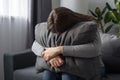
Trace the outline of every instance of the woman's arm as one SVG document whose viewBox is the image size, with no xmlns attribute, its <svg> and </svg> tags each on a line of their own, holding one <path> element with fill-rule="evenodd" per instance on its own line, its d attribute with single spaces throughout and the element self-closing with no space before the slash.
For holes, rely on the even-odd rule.
<svg viewBox="0 0 120 80">
<path fill-rule="evenodd" d="M 98 56 L 100 52 L 101 46 L 101 41 L 100 37 L 99 32 L 94 33 L 96 34 L 96 38 L 93 42 L 86 44 L 79 45 L 67 46 L 63 46 L 63 51 L 62 49 L 63 53 L 62 51 L 63 56 L 67 56 L 78 57 L 89 58 Z"/>
<path fill-rule="evenodd" d="M 32 51 L 36 54 L 34 55 L 41 56 L 42 56 L 42 52 L 46 49 L 44 47 L 40 45 L 37 41 L 34 41 L 32 47 Z M 49 61 L 52 67 L 58 67 L 62 65 L 63 65 L 64 61 L 59 57 L 61 56 L 57 56 L 55 57 Z"/>
<path fill-rule="evenodd" d="M 44 54 L 44 58 L 47 62 L 48 61 L 58 55 L 61 54 L 64 56 L 76 57 L 85 58 L 90 58 L 95 57 L 99 55 L 100 47 L 101 46 L 96 44 L 90 43 L 88 44 L 79 45 L 67 46 L 61 46 L 48 48 L 44 51 L 42 53 Z"/>
<path fill-rule="evenodd" d="M 63 46 L 63 51 L 62 49 L 63 53 L 62 52 L 63 56 L 65 56 L 78 57 L 89 58 L 98 56 L 99 54 L 100 49 L 100 45 L 99 45 L 95 43 L 96 44 L 92 43 L 88 43 L 90 44 L 77 45 L 71 46 Z"/>
<path fill-rule="evenodd" d="M 101 46 L 101 42 L 100 37 L 98 32 L 96 38 L 97 39 L 93 40 L 95 41 L 87 44 L 76 45 L 64 46 L 60 46 L 56 47 L 46 48 L 46 50 L 42 52 L 44 55 L 44 59 L 49 60 L 54 57 L 60 54 L 63 54 L 63 56 L 80 57 L 83 58 L 90 58 L 98 56 L 100 51 Z"/>
<path fill-rule="evenodd" d="M 44 51 L 45 47 L 41 46 L 36 40 L 34 42 L 33 41 L 32 50 L 35 54 L 35 55 L 39 56 L 43 56 L 40 54 Z"/>
</svg>

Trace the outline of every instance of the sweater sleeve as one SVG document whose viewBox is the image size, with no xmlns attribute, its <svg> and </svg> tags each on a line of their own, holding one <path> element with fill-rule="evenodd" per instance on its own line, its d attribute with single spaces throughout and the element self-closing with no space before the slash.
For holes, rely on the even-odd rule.
<svg viewBox="0 0 120 80">
<path fill-rule="evenodd" d="M 40 56 L 41 56 L 41 54 L 44 50 L 45 47 L 41 46 L 36 40 L 33 42 L 32 48 L 32 52 L 33 51 L 35 55 Z"/>
<path fill-rule="evenodd" d="M 36 54 L 34 55 L 41 56 L 41 54 L 43 51 L 45 47 L 47 42 L 45 41 L 47 41 L 47 37 L 46 37 L 48 32 L 47 29 L 47 24 L 45 23 L 39 23 L 41 24 L 37 24 L 35 27 L 35 42 L 34 40 L 32 47 L 32 51 Z"/>
<path fill-rule="evenodd" d="M 98 56 L 100 52 L 101 46 L 101 42 L 100 37 L 98 32 L 97 34 L 97 38 L 98 39 L 94 40 L 94 42 L 86 44 L 77 45 L 67 46 L 63 46 L 63 56 L 67 56 L 76 57 L 86 58 L 90 58 Z"/>
</svg>

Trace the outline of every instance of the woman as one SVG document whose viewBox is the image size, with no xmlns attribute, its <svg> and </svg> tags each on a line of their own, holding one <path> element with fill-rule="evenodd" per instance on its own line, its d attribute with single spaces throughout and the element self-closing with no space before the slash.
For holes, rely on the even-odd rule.
<svg viewBox="0 0 120 80">
<path fill-rule="evenodd" d="M 53 9 L 48 18 L 47 24 L 48 26 L 46 27 L 39 24 L 36 28 L 37 28 L 35 32 L 36 38 L 36 40 L 33 44 L 32 49 L 34 53 L 38 56 L 36 64 L 37 66 L 38 71 L 43 71 L 43 80 L 56 80 L 61 76 L 62 80 L 76 80 L 79 78 L 78 77 L 82 80 L 99 80 L 100 78 L 100 70 L 101 64 L 99 56 L 100 45 L 100 41 L 99 34 L 97 28 L 98 28 L 95 22 L 93 21 L 95 20 L 93 17 L 86 15 L 76 13 L 68 9 L 63 7 L 58 7 L 60 8 Z M 45 68 L 42 70 L 40 68 L 40 67 Z M 42 58 L 38 57 L 40 56 L 44 57 Z M 42 27 L 38 27 L 40 26 L 42 26 Z M 38 48 L 39 46 L 39 50 Z M 51 78 L 52 75 L 52 79 Z"/>
</svg>

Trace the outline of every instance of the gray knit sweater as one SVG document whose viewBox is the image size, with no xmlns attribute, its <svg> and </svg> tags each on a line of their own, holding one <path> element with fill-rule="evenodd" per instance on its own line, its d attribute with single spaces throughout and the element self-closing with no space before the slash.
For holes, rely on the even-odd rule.
<svg viewBox="0 0 120 80">
<path fill-rule="evenodd" d="M 46 69 L 47 69 L 51 71 L 58 72 L 66 72 L 71 74 L 76 75 L 80 77 L 89 79 L 95 76 L 100 74 L 100 71 L 101 63 L 99 55 L 100 47 L 101 43 L 98 31 L 98 27 L 96 23 L 94 21 L 91 21 L 87 22 L 81 22 L 77 24 L 70 29 L 66 31 L 61 34 L 53 33 L 47 30 L 47 24 L 45 23 L 39 24 L 36 26 L 35 33 L 35 40 L 32 47 L 33 52 L 38 56 L 36 62 L 36 69 L 39 71 L 37 72 L 41 72 Z M 51 67 L 50 63 L 46 61 L 42 58 L 40 53 L 42 52 L 45 47 L 54 47 L 59 45 L 62 45 L 63 47 L 63 55 L 65 63 L 63 66 L 55 68 Z"/>
</svg>

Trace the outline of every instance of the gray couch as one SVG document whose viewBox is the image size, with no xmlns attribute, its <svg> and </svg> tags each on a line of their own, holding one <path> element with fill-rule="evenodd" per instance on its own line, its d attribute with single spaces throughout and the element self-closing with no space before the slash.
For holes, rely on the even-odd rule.
<svg viewBox="0 0 120 80">
<path fill-rule="evenodd" d="M 102 59 L 105 65 L 106 73 L 107 73 L 106 78 L 109 80 L 120 80 L 120 39 L 114 39 L 116 40 L 109 41 L 103 44 L 102 45 L 102 51 L 101 49 L 102 55 L 101 54 L 102 58 Z"/>
<path fill-rule="evenodd" d="M 42 73 L 37 74 L 36 71 L 35 67 L 34 67 L 36 59 L 36 57 L 33 52 L 29 49 L 21 52 L 18 52 L 10 54 L 8 53 L 4 54 L 4 76 L 5 80 L 41 80 L 41 77 Z M 103 42 L 101 52 L 102 52 L 101 56 L 105 65 L 106 73 L 105 78 L 109 80 L 120 80 L 120 39 L 110 40 L 107 38 L 109 41 Z"/>
</svg>

